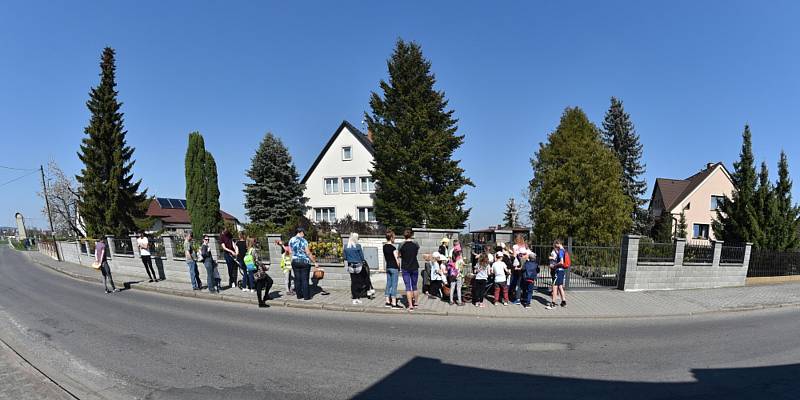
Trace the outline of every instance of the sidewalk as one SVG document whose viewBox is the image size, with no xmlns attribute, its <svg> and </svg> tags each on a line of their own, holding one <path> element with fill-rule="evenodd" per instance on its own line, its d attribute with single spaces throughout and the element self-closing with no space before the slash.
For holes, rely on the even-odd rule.
<svg viewBox="0 0 800 400">
<path fill-rule="evenodd" d="M 7 399 L 23 399 L 34 398 L 44 400 L 72 400 L 77 399 L 57 385 L 30 364 L 23 358 L 0 340 L 0 398 Z"/>
<path fill-rule="evenodd" d="M 486 308 L 481 309 L 468 304 L 464 306 L 451 306 L 447 303 L 421 296 L 419 308 L 413 314 L 467 316 L 487 318 L 627 318 L 687 316 L 711 313 L 792 306 L 800 306 L 800 282 L 768 286 L 694 290 L 638 292 L 626 292 L 610 289 L 567 292 L 568 307 L 547 310 L 543 307 L 549 296 L 541 292 L 537 293 L 531 307 L 527 309 L 517 305 L 503 306 L 499 304 L 494 306 L 486 300 Z M 293 296 L 283 296 L 282 287 L 272 287 L 273 300 L 268 303 L 273 307 L 279 306 L 343 311 L 402 314 L 409 311 L 383 308 L 384 303 L 382 292 L 378 292 L 374 300 L 363 299 L 363 305 L 352 305 L 349 291 L 336 290 L 325 296 L 318 293 L 309 301 L 298 300 Z M 142 277 L 116 274 L 112 268 L 113 279 L 120 289 L 124 283 L 130 283 L 131 288 L 187 297 L 194 297 L 244 303 L 257 304 L 256 294 L 235 289 L 224 290 L 219 294 L 210 294 L 205 291 L 193 291 L 189 284 L 167 280 L 155 283 L 147 283 Z M 24 252 L 32 261 L 75 278 L 96 283 L 102 283 L 100 272 L 91 268 L 70 263 L 56 261 L 39 252 Z M 403 293 L 401 284 L 398 292 Z M 319 284 L 324 287 L 324 280 Z"/>
</svg>

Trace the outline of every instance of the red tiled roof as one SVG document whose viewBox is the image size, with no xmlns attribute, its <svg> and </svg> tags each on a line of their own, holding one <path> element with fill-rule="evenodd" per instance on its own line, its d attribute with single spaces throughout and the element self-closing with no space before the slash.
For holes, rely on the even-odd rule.
<svg viewBox="0 0 800 400">
<path fill-rule="evenodd" d="M 170 208 L 162 208 L 154 198 L 149 205 L 146 214 L 147 216 L 161 219 L 164 223 L 177 224 L 190 224 L 191 220 L 186 209 Z M 219 210 L 223 220 L 234 222 L 239 222 L 236 218 L 223 210 Z"/>
</svg>

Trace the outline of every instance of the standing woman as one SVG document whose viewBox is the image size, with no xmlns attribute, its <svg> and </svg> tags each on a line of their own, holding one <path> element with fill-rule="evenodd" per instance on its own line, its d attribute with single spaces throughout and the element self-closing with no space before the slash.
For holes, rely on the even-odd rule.
<svg viewBox="0 0 800 400">
<path fill-rule="evenodd" d="M 228 229 L 224 229 L 220 236 L 220 241 L 222 248 L 223 254 L 227 267 L 229 279 L 229 287 L 232 288 L 237 285 L 237 278 L 238 263 L 235 261 L 238 256 L 238 248 L 235 246 L 232 235 Z"/>
<path fill-rule="evenodd" d="M 144 266 L 150 282 L 158 282 L 158 277 L 155 272 L 152 265 L 151 255 L 149 251 L 149 242 L 144 232 L 140 232 L 139 237 L 137 240 L 137 246 L 139 250 L 142 262 Z"/>
<path fill-rule="evenodd" d="M 212 257 L 209 245 L 210 241 L 209 237 L 207 235 L 203 237 L 203 241 L 201 245 L 199 258 L 204 264 L 207 274 L 208 291 L 211 293 L 219 293 L 219 283 L 215 276 L 215 263 Z"/>
<path fill-rule="evenodd" d="M 386 233 L 386 242 L 383 246 L 382 249 L 385 260 L 386 268 L 385 304 L 385 308 L 400 309 L 403 308 L 397 304 L 397 289 L 399 274 L 398 254 L 394 245 L 395 235 L 393 231 L 390 228 Z"/>
<path fill-rule="evenodd" d="M 248 249 L 252 247 L 246 237 L 244 232 L 239 232 L 239 241 L 236 241 L 235 245 L 237 249 L 237 259 L 242 277 L 242 291 L 247 291 L 254 292 L 255 284 L 252 278 L 253 271 L 247 272 L 249 271 L 245 263 L 244 258 L 248 253 Z"/>
<path fill-rule="evenodd" d="M 250 282 L 254 282 L 259 308 L 265 308 L 269 307 L 265 302 L 271 299 L 270 291 L 274 282 L 268 273 L 268 266 L 261 263 L 255 239 L 251 237 L 247 239 L 247 253 L 244 258 L 245 268 L 245 275 Z"/>
<path fill-rule="evenodd" d="M 403 242 L 398 250 L 406 293 L 408 308 L 411 312 L 418 304 L 418 291 L 419 264 L 417 258 L 420 247 L 417 243 L 412 240 L 413 233 L 411 229 L 406 229 L 404 232 L 405 241 Z"/>
<path fill-rule="evenodd" d="M 107 247 L 103 238 L 99 238 L 96 243 L 95 254 L 95 260 L 97 264 L 99 264 L 102 276 L 106 294 L 113 292 L 120 292 L 115 286 L 111 272 L 110 267 L 107 261 Z M 109 290 L 109 282 L 112 290 Z"/>
<path fill-rule="evenodd" d="M 298 299 L 310 300 L 311 298 L 309 283 L 309 278 L 312 262 L 316 268 L 317 266 L 316 260 L 309 248 L 308 242 L 305 238 L 305 234 L 303 226 L 296 229 L 296 235 L 289 240 L 289 251 L 291 255 L 291 263 L 294 276 L 296 295 Z"/>
<path fill-rule="evenodd" d="M 353 305 L 362 304 L 361 298 L 366 297 L 367 285 L 362 272 L 366 268 L 364 254 L 361 246 L 358 242 L 359 237 L 357 233 L 350 233 L 347 245 L 344 250 L 344 257 L 347 264 L 347 271 L 349 272 L 351 280 L 351 291 L 352 301 Z"/>
</svg>

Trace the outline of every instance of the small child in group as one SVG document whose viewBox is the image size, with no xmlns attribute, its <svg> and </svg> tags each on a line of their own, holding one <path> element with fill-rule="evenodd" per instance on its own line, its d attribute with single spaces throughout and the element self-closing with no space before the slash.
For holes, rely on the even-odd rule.
<svg viewBox="0 0 800 400">
<path fill-rule="evenodd" d="M 283 244 L 281 240 L 279 239 L 274 242 L 281 248 L 282 253 L 280 263 L 280 268 L 283 273 L 285 277 L 286 291 L 286 295 L 290 296 L 296 294 L 292 289 L 293 280 L 293 276 L 291 264 L 291 257 L 288 245 Z"/>
<path fill-rule="evenodd" d="M 446 265 L 447 257 L 437 252 L 433 252 L 432 258 L 437 261 L 431 265 L 431 272 L 430 277 L 431 281 L 429 291 L 429 298 L 437 298 L 444 300 L 443 290 L 444 280 L 446 276 Z"/>
<path fill-rule="evenodd" d="M 479 257 L 476 265 L 474 269 L 475 276 L 472 283 L 472 304 L 477 307 L 484 308 L 484 298 L 489 272 L 490 265 L 488 255 L 487 253 L 482 253 Z"/>
<path fill-rule="evenodd" d="M 494 293 L 495 304 L 500 301 L 500 296 L 502 293 L 502 305 L 507 306 L 509 301 L 508 296 L 507 276 L 509 272 L 507 264 L 503 261 L 504 255 L 503 251 L 498 251 L 495 256 L 496 261 L 492 264 L 492 268 L 494 275 L 495 288 Z"/>
<path fill-rule="evenodd" d="M 425 253 L 427 254 L 423 254 L 424 266 L 424 270 L 422 276 L 423 280 L 422 285 L 422 291 L 424 295 L 429 295 L 429 291 L 431 283 L 431 272 L 433 263 L 431 254 Z"/>
<path fill-rule="evenodd" d="M 460 250 L 454 250 L 453 257 L 455 261 L 448 264 L 447 277 L 450 284 L 450 305 L 456 304 L 463 307 L 462 296 L 462 291 L 464 275 L 464 261 L 462 256 Z"/>
</svg>

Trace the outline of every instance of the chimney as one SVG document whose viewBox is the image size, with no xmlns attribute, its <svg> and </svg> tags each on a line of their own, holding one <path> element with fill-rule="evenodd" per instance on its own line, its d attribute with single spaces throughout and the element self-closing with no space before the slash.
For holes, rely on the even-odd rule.
<svg viewBox="0 0 800 400">
<path fill-rule="evenodd" d="M 710 169 L 716 165 L 716 163 L 707 163 L 706 168 L 706 170 Z"/>
<path fill-rule="evenodd" d="M 367 132 L 367 138 L 371 144 L 372 142 L 373 144 L 373 132 L 368 127 Z"/>
</svg>

